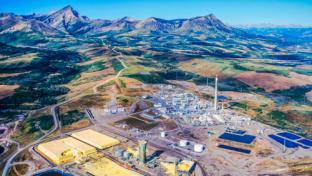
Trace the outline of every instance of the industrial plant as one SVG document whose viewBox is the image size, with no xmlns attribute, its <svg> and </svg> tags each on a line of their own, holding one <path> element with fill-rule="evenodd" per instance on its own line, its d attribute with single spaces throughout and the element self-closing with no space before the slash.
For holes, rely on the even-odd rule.
<svg viewBox="0 0 312 176">
<path fill-rule="evenodd" d="M 277 131 L 273 128 L 252 120 L 247 115 L 225 108 L 218 96 L 218 79 L 216 75 L 213 93 L 213 100 L 205 99 L 197 92 L 189 90 L 177 85 L 168 85 L 160 84 L 151 86 L 157 91 L 147 96 L 143 96 L 129 108 L 125 107 L 121 110 L 112 113 L 112 108 L 96 109 L 91 107 L 88 111 L 97 129 L 107 131 L 107 135 L 92 129 L 88 129 L 71 133 L 66 137 L 39 144 L 36 149 L 42 156 L 55 165 L 61 165 L 66 166 L 70 163 L 76 163 L 76 167 L 92 175 L 99 176 L 103 173 L 109 173 L 115 175 L 166 175 L 170 176 L 191 175 L 198 175 L 211 167 L 204 162 L 212 157 L 220 158 L 219 152 L 228 158 L 234 158 L 243 163 L 250 162 L 256 160 L 263 161 L 258 155 L 265 155 L 264 151 L 273 152 L 280 156 L 284 152 L 293 152 L 305 150 L 310 150 L 311 141 L 294 135 Z M 71 168 L 67 170 L 73 172 Z"/>
<path fill-rule="evenodd" d="M 69 132 L 38 143 L 31 152 L 41 158 L 46 167 L 55 168 L 63 172 L 79 175 L 85 175 L 102 176 L 106 175 L 123 176 L 163 175 L 168 176 L 200 176 L 208 174 L 207 170 L 221 175 L 236 169 L 237 165 L 244 167 L 257 167 L 249 163 L 261 163 L 266 162 L 266 156 L 274 155 L 281 158 L 286 152 L 290 156 L 299 154 L 303 157 L 311 155 L 312 141 L 289 132 L 284 132 L 267 125 L 254 121 L 247 115 L 224 107 L 218 95 L 218 79 L 216 75 L 213 91 L 213 97 L 205 98 L 200 92 L 188 89 L 178 84 L 155 84 L 150 86 L 154 91 L 150 94 L 141 96 L 130 107 L 122 107 L 114 100 L 100 108 L 86 108 L 86 113 L 92 123 L 89 127 Z M 224 162 L 231 163 L 224 168 Z M 206 162 L 213 160 L 218 162 Z M 37 171 L 39 175 L 43 171 Z"/>
</svg>

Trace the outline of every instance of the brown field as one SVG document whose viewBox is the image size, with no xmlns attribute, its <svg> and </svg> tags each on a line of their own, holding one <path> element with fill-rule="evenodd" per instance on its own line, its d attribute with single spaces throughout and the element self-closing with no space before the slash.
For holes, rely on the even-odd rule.
<svg viewBox="0 0 312 176">
<path fill-rule="evenodd" d="M 173 84 L 181 86 L 186 89 L 189 90 L 197 90 L 198 88 L 198 87 L 195 83 L 186 81 L 182 81 L 170 80 L 169 82 Z"/>
<path fill-rule="evenodd" d="M 112 54 L 111 50 L 109 50 L 107 46 L 104 46 L 100 47 L 96 46 L 96 47 L 91 46 L 86 49 L 79 50 L 79 52 L 80 52 L 89 57 L 94 57 L 105 54 L 105 52 L 107 56 L 108 55 Z"/>
<path fill-rule="evenodd" d="M 84 119 L 80 120 L 76 122 L 66 126 L 61 129 L 62 133 L 64 133 L 72 131 L 79 129 L 81 129 L 87 127 L 91 125 L 91 122 L 87 119 Z"/>
<path fill-rule="evenodd" d="M 220 91 L 220 95 L 222 95 L 231 98 L 232 100 L 239 101 L 247 101 L 258 102 L 256 103 L 260 105 L 263 104 L 269 104 L 273 103 L 273 101 L 261 95 L 252 93 L 246 93 L 230 91 Z"/>
<path fill-rule="evenodd" d="M 304 105 L 288 104 L 286 104 L 282 106 L 281 109 L 281 110 L 285 112 L 288 111 L 311 111 L 312 113 L 312 106 Z"/>
<path fill-rule="evenodd" d="M 78 95 L 82 93 L 90 93 L 94 90 L 91 89 L 95 86 L 100 84 L 106 80 L 111 79 L 112 79 L 113 76 L 111 76 L 107 75 L 113 72 L 112 68 L 109 68 L 101 71 L 89 73 L 82 73 L 80 78 L 73 81 L 67 85 L 66 85 L 70 90 L 69 94 L 66 96 L 70 97 L 73 97 Z"/>
<path fill-rule="evenodd" d="M 0 85 L 0 99 L 4 98 L 13 94 L 14 94 L 15 90 L 16 89 L 20 86 L 18 85 Z"/>
<path fill-rule="evenodd" d="M 287 165 L 282 162 L 278 160 L 272 159 L 268 159 L 263 161 L 262 162 L 256 163 L 254 167 L 258 170 L 260 171 L 264 170 L 269 171 L 267 170 L 271 171 L 275 171 L 285 169 L 287 169 Z"/>
<path fill-rule="evenodd" d="M 256 140 L 255 145 L 255 149 L 254 147 L 253 152 L 258 156 L 264 157 L 268 157 L 273 154 L 274 154 L 274 150 L 273 149 L 269 143 L 269 142 L 262 140 Z"/>
<path fill-rule="evenodd" d="M 99 76 L 103 75 L 114 74 L 114 71 L 112 67 L 109 67 L 109 68 L 99 71 L 87 73 L 83 72 L 81 75 L 81 79 L 83 79 L 93 77 Z"/>
<path fill-rule="evenodd" d="M 312 90 L 310 91 L 305 94 L 308 100 L 312 102 Z"/>
<path fill-rule="evenodd" d="M 246 72 L 240 74 L 235 78 L 251 86 L 264 88 L 267 92 L 271 92 L 275 90 L 279 90 L 288 89 L 295 86 L 302 86 L 307 85 L 312 83 L 312 76 L 308 76 L 292 72 L 289 73 L 289 77 L 281 76 L 275 74 L 269 73 Z"/>
<path fill-rule="evenodd" d="M 33 58 L 37 57 L 37 53 L 32 53 L 23 55 L 20 56 L 12 57 L 4 61 L 0 61 L 0 64 L 8 64 L 20 62 L 30 62 L 34 59 Z"/>
<path fill-rule="evenodd" d="M 107 57 L 99 56 L 100 57 L 95 57 L 91 60 L 84 62 L 77 64 L 81 66 L 82 66 L 91 64 L 98 61 L 103 61 L 107 60 Z"/>
<path fill-rule="evenodd" d="M 312 65 L 298 65 L 300 66 L 296 66 L 296 68 L 307 70 L 312 70 Z"/>
<path fill-rule="evenodd" d="M 234 69 L 232 65 L 228 62 L 227 61 L 221 62 L 211 62 L 207 60 L 199 59 L 192 59 L 192 60 L 181 62 L 180 62 L 179 66 L 182 70 L 196 73 L 202 76 L 206 76 L 213 77 L 216 75 L 219 75 L 219 77 L 224 78 L 230 77 L 238 75 L 241 71 Z"/>
<path fill-rule="evenodd" d="M 0 78 L 12 77 L 17 76 L 21 74 L 29 73 L 27 72 L 22 72 L 20 73 L 0 73 Z"/>
<path fill-rule="evenodd" d="M 289 161 L 287 163 L 290 170 L 293 175 L 299 175 L 306 176 L 310 176 L 312 172 L 312 158 L 308 157 L 301 157 L 297 159 L 293 159 Z"/>
<path fill-rule="evenodd" d="M 109 95 L 105 94 L 88 94 L 90 95 L 86 95 L 76 100 L 72 101 L 60 106 L 60 112 L 63 113 L 73 110 L 77 110 L 81 112 L 83 112 L 85 108 L 93 107 L 98 108 L 102 108 L 104 104 L 110 100 L 109 97 Z"/>
<path fill-rule="evenodd" d="M 123 81 L 126 85 L 127 88 L 141 88 L 143 84 L 143 83 L 135 79 L 131 78 L 123 77 L 118 78 Z"/>
</svg>

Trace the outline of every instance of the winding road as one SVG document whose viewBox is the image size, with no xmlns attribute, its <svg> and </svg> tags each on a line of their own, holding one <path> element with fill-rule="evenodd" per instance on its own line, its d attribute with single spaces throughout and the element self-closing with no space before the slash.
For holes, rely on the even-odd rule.
<svg viewBox="0 0 312 176">
<path fill-rule="evenodd" d="M 59 128 L 59 124 L 58 115 L 56 112 L 56 107 L 59 105 L 55 105 L 51 107 L 51 112 L 53 116 L 54 124 L 54 128 L 50 131 L 44 135 L 33 142 L 21 148 L 17 148 L 19 149 L 10 157 L 6 163 L 4 168 L 3 171 L 2 176 L 7 176 L 9 171 L 10 171 L 10 167 L 13 165 L 11 164 L 14 159 L 19 153 L 28 148 L 39 143 L 45 138 L 54 132 Z"/>
<path fill-rule="evenodd" d="M 6 163 L 2 173 L 2 176 L 7 176 L 10 170 L 11 166 L 15 165 L 13 164 L 11 164 L 15 157 L 23 151 L 28 148 L 39 143 L 45 138 L 53 133 L 58 129 L 62 126 L 61 125 L 59 121 L 59 117 L 58 115 L 57 108 L 60 106 L 76 99 L 83 96 L 84 95 L 77 95 L 77 96 L 52 106 L 51 109 L 51 113 L 53 117 L 54 122 L 54 126 L 53 129 L 48 132 L 36 140 L 29 144 L 21 148 L 18 148 L 16 152 L 10 157 Z M 119 77 L 121 77 L 120 76 L 124 70 L 128 68 L 126 64 L 119 58 L 117 58 L 119 62 L 123 65 L 124 68 L 118 72 L 116 76 L 104 81 L 101 83 L 93 87 L 94 93 L 97 93 L 97 88 L 102 85 L 106 83 Z M 122 53 L 119 52 L 114 49 L 114 47 L 111 49 L 120 56 L 122 56 Z"/>
</svg>

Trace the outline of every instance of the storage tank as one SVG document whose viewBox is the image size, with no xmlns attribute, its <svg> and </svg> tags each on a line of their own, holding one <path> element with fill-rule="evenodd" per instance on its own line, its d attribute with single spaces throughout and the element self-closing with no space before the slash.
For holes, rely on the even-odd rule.
<svg viewBox="0 0 312 176">
<path fill-rule="evenodd" d="M 204 145 L 202 144 L 195 144 L 194 147 L 194 151 L 199 153 L 203 152 L 204 148 Z"/>
<path fill-rule="evenodd" d="M 121 157 L 123 155 L 124 151 L 123 149 L 119 148 L 115 150 L 115 156 L 117 157 Z"/>
<path fill-rule="evenodd" d="M 165 132 L 161 132 L 160 135 L 162 138 L 166 137 L 166 133 Z"/>
<path fill-rule="evenodd" d="M 186 147 L 188 143 L 188 141 L 186 140 L 180 140 L 179 142 L 179 146 L 182 147 Z"/>
<path fill-rule="evenodd" d="M 126 151 L 124 151 L 123 154 L 123 158 L 127 160 L 130 159 L 131 155 L 131 153 Z"/>
</svg>

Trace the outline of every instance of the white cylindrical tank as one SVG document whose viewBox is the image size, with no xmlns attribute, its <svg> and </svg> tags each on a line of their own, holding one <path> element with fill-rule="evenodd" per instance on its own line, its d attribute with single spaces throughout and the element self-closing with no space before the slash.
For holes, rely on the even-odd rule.
<svg viewBox="0 0 312 176">
<path fill-rule="evenodd" d="M 162 138 L 166 137 L 166 133 L 165 132 L 161 132 L 160 135 Z"/>
<path fill-rule="evenodd" d="M 194 151 L 199 153 L 203 152 L 204 148 L 204 145 L 202 144 L 195 144 L 194 147 Z"/>
<path fill-rule="evenodd" d="M 187 140 L 180 140 L 179 142 L 179 146 L 182 147 L 183 147 L 187 146 L 188 142 Z"/>
</svg>

